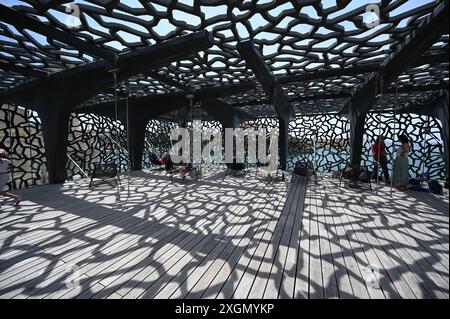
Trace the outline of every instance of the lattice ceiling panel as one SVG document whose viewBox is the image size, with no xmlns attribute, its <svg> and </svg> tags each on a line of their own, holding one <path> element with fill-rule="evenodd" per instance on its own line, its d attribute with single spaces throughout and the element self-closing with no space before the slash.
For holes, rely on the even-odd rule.
<svg viewBox="0 0 450 319">
<path fill-rule="evenodd" d="M 80 0 L 72 1 L 50 0 L 7 0 L 2 3 L 51 26 L 65 31 L 92 44 L 117 53 L 125 52 L 205 29 L 213 34 L 215 45 L 206 51 L 195 54 L 187 60 L 175 62 L 157 71 L 183 86 L 198 88 L 237 83 L 256 79 L 236 49 L 237 42 L 246 39 L 252 39 L 262 52 L 266 63 L 276 76 L 313 72 L 353 66 L 381 61 L 391 53 L 393 46 L 406 37 L 436 6 L 436 1 L 408 1 L 404 0 L 380 1 L 382 23 L 373 29 L 366 26 L 371 17 L 364 9 L 374 0 L 355 1 L 337 0 L 316 1 L 218 0 L 154 0 Z M 40 34 L 27 30 L 18 30 L 11 25 L 0 21 L 0 61 L 51 73 L 69 68 L 95 60 L 92 56 Z M 318 95 L 351 92 L 353 87 L 361 81 L 360 76 L 335 78 L 286 86 L 288 93 L 297 96 Z M 177 88 L 143 75 L 130 78 L 131 90 L 138 96 L 175 92 Z M 400 81 L 416 84 L 448 79 L 448 63 L 440 67 L 429 67 L 424 70 L 411 70 Z M 13 73 L 0 72 L 0 90 L 12 87 L 27 79 Z M 264 92 L 258 90 L 251 99 L 244 94 L 234 97 L 235 102 L 249 101 L 264 97 Z M 448 35 L 429 50 L 435 52 L 448 50 Z M 71 2 L 77 5 L 72 14 L 70 8 Z M 109 95 L 102 93 L 98 97 L 101 101 Z"/>
<path fill-rule="evenodd" d="M 410 106 L 413 102 L 415 106 L 416 105 L 426 105 L 437 99 L 440 95 L 439 92 L 433 91 L 427 91 L 423 92 L 417 92 L 399 93 L 397 97 L 394 93 L 384 94 L 377 99 L 377 101 L 372 108 L 372 111 L 388 110 L 399 109 Z"/>
<path fill-rule="evenodd" d="M 438 61 L 434 61 L 434 63 L 428 63 L 431 61 L 426 61 L 417 65 L 398 77 L 398 88 L 416 86 L 435 85 L 439 85 L 439 84 L 448 86 L 449 80 L 449 68 L 448 57 L 446 62 Z M 444 35 L 425 53 L 423 57 L 432 56 L 437 56 L 441 55 L 448 56 L 449 52 L 449 35 Z M 387 87 L 390 88 L 394 88 L 394 84 Z"/>
</svg>

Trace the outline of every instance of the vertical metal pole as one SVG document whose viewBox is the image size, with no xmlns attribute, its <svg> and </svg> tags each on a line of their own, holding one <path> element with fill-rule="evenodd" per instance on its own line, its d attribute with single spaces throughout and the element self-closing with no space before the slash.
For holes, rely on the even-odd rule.
<svg viewBox="0 0 450 319">
<path fill-rule="evenodd" d="M 381 74 L 380 79 L 380 104 L 379 113 L 378 132 L 378 137 L 382 136 L 381 135 L 381 121 L 383 106 L 384 101 L 383 100 L 383 78 Z M 377 177 L 376 175 L 377 181 L 376 179 L 377 187 L 377 195 L 380 187 L 379 183 L 380 184 L 379 178 L 381 166 L 380 163 L 380 158 L 381 144 L 379 138 L 378 141 L 378 155 L 377 162 L 378 160 L 377 169 Z"/>
<path fill-rule="evenodd" d="M 127 144 L 128 160 L 130 157 L 130 144 L 129 118 L 129 105 L 130 87 L 130 83 L 128 78 L 127 80 L 127 86 L 126 105 L 126 122 L 127 140 Z M 129 180 L 129 174 L 127 177 L 127 186 L 128 196 L 130 195 Z M 130 172 L 131 170 L 131 162 L 130 160 L 129 164 Z"/>
<path fill-rule="evenodd" d="M 115 115 L 115 124 L 114 122 L 115 133 L 118 137 L 119 132 L 118 125 L 118 107 L 117 86 L 117 70 L 113 70 L 114 86 L 114 95 Z M 118 170 L 117 175 L 117 189 L 118 193 L 117 198 L 119 198 L 120 186 L 120 170 L 121 172 L 120 165 L 120 158 L 118 145 L 115 143 L 115 153 L 117 169 Z"/>
<path fill-rule="evenodd" d="M 32 127 L 30 124 L 30 120 L 31 116 L 29 114 L 29 110 L 27 109 L 25 109 L 26 113 L 26 119 L 28 123 L 28 125 L 29 131 L 27 135 L 29 147 L 28 146 L 29 152 L 30 167 L 31 179 L 31 184 L 33 185 L 35 184 L 34 179 L 35 174 L 34 173 L 33 166 L 32 149 L 31 140 L 30 135 L 31 137 L 31 131 Z"/>
<path fill-rule="evenodd" d="M 396 80 L 395 85 L 395 97 L 394 116 L 394 125 L 393 144 L 393 153 L 396 158 L 395 141 L 395 136 L 397 135 L 396 126 L 397 122 L 396 115 L 397 117 L 398 98 L 398 80 Z M 390 193 L 391 197 L 393 195 L 394 169 L 394 164 L 396 163 L 393 163 L 392 166 L 392 170 L 390 188 Z M 394 160 L 395 162 L 395 157 Z"/>
<path fill-rule="evenodd" d="M 11 150 L 15 148 L 13 148 L 14 141 L 12 135 L 12 130 L 13 122 L 12 124 L 13 118 L 13 113 L 10 108 L 11 108 L 11 105 L 8 104 L 8 114 L 9 124 L 8 122 L 9 130 L 9 135 L 10 143 L 8 152 L 11 160 L 11 187 L 12 189 L 16 189 L 15 185 L 14 176 L 14 171 L 13 158 L 11 157 L 12 153 Z M 17 106 L 14 106 L 14 108 L 17 108 Z"/>
</svg>

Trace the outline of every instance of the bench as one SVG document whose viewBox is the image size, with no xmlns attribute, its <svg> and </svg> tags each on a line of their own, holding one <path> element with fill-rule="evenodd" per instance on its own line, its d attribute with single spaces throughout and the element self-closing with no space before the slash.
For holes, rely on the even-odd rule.
<svg viewBox="0 0 450 319">
<path fill-rule="evenodd" d="M 110 164 L 94 164 L 94 168 L 91 173 L 91 178 L 89 186 L 89 189 L 92 189 L 94 179 L 102 179 L 103 181 L 113 179 L 115 179 L 116 183 L 116 185 L 120 185 L 119 173 L 119 169 L 117 165 L 118 164 L 112 163 Z"/>
</svg>

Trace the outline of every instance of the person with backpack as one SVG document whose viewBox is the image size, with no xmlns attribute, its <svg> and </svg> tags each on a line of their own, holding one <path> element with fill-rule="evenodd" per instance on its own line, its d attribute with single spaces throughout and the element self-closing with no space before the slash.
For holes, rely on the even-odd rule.
<svg viewBox="0 0 450 319">
<path fill-rule="evenodd" d="M 388 164 L 386 147 L 384 141 L 384 137 L 382 136 L 378 136 L 375 141 L 371 148 L 374 164 L 374 168 L 372 177 L 376 179 L 378 175 L 378 170 L 380 166 L 382 169 L 386 183 L 390 183 L 390 178 L 388 168 Z"/>
<path fill-rule="evenodd" d="M 393 186 L 400 190 L 405 190 L 408 188 L 409 180 L 409 168 L 408 155 L 410 151 L 409 138 L 405 134 L 401 134 L 398 138 L 401 144 L 396 153 L 396 157 L 394 161 L 393 176 Z"/>
</svg>

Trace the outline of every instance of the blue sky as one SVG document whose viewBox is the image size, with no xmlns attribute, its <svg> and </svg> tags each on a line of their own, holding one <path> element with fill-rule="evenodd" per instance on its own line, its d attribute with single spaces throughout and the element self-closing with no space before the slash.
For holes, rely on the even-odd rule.
<svg viewBox="0 0 450 319">
<path fill-rule="evenodd" d="M 126 25 L 133 29 L 134 33 L 124 31 L 120 31 L 118 34 L 125 42 L 132 43 L 140 42 L 139 33 L 146 34 L 147 30 L 138 24 L 127 22 L 124 23 L 113 18 L 105 17 L 103 22 L 110 23 L 118 22 Z M 409 0 L 393 11 L 391 15 L 394 16 L 431 2 L 434 0 Z M 204 15 L 205 19 L 226 14 L 228 8 L 222 4 L 218 6 L 202 6 L 201 10 Z M 367 4 L 379 3 L 382 1 L 372 0 L 358 0 L 349 2 L 346 8 L 328 17 L 331 18 L 350 11 Z M 190 14 L 176 9 L 173 13 L 175 19 L 199 25 L 201 21 L 199 17 Z M 163 19 L 153 29 L 159 36 L 164 36 L 173 31 L 174 27 L 168 20 Z M 79 23 L 78 19 L 54 10 L 49 11 L 57 20 L 74 25 Z M 260 14 L 255 14 L 248 20 L 254 30 L 260 26 L 268 24 Z M 268 11 L 269 14 L 276 17 L 284 10 L 292 8 L 291 3 L 286 3 Z M 298 13 L 307 15 L 313 18 L 318 18 L 317 13 L 312 6 L 306 6 Z M 293 30 L 302 34 L 307 34 L 312 27 L 304 23 L 293 28 Z M 143 8 L 141 4 L 138 0 L 121 0 L 121 3 L 134 8 Z M 272 40 L 276 38 L 277 34 L 265 32 L 257 35 L 255 39 L 267 39 Z M 242 23 L 239 23 L 235 26 L 241 37 L 248 37 L 248 32 Z M 86 16 L 90 24 L 97 30 L 103 32 L 109 31 L 97 23 L 92 19 Z M 2 3 L 9 6 L 16 5 L 29 5 L 24 2 L 16 0 L 3 0 Z M 325 9 L 336 5 L 336 0 L 326 0 L 321 2 Z M 279 22 L 278 27 L 286 27 L 289 22 L 294 19 L 291 17 L 286 17 Z M 354 27 L 353 23 L 343 22 L 339 24 L 347 30 L 352 30 Z M 46 43 L 45 37 L 32 33 L 32 34 L 41 45 Z M 264 54 L 270 54 L 276 51 L 277 45 L 266 47 Z M 184 4 L 192 7 L 195 0 L 178 0 Z M 153 7 L 160 12 L 166 11 L 165 7 L 152 3 Z M 154 18 L 150 16 L 137 16 L 144 21 L 150 21 Z M 232 12 L 237 16 L 244 14 L 246 12 L 241 12 L 236 7 Z M 93 5 L 85 0 L 76 0 L 72 3 L 88 4 Z M 231 30 L 225 30 L 220 33 L 226 36 L 232 36 Z M 118 43 L 111 43 L 111 46 L 120 50 L 123 47 Z M 272 0 L 259 0 L 258 4 L 263 4 L 272 2 Z M 385 35 L 376 40 L 381 41 L 386 40 L 388 36 Z M 91 34 L 94 38 L 98 38 L 98 36 Z M 5 40 L 5 37 L 0 36 L 0 39 Z M 207 28 L 210 32 L 212 27 Z M 323 46 L 327 46 L 324 42 Z"/>
</svg>

